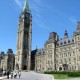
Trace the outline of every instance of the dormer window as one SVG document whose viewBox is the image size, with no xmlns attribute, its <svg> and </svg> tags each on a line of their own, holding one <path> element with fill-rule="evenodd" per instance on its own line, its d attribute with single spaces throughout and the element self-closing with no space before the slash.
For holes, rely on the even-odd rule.
<svg viewBox="0 0 80 80">
<path fill-rule="evenodd" d="M 66 44 L 66 42 L 63 43 Z"/>
<path fill-rule="evenodd" d="M 74 42 L 74 39 L 72 39 L 72 42 Z"/>
<path fill-rule="evenodd" d="M 64 44 L 62 43 L 61 41 L 60 45 Z"/>
<path fill-rule="evenodd" d="M 70 43 L 70 40 L 68 40 L 68 43 Z"/>
<path fill-rule="evenodd" d="M 59 44 L 56 45 L 59 46 Z"/>
</svg>

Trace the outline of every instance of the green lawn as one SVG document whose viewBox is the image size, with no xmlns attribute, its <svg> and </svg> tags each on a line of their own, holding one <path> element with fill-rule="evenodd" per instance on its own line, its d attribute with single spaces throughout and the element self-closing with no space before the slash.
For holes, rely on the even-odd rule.
<svg viewBox="0 0 80 80">
<path fill-rule="evenodd" d="M 54 76 L 54 79 L 61 79 L 59 80 L 64 79 L 71 78 L 80 77 L 80 71 L 74 72 L 57 72 L 52 71 L 48 72 L 44 72 L 44 74 L 49 74 Z"/>
<path fill-rule="evenodd" d="M 57 74 L 52 74 L 54 77 L 54 79 L 67 79 L 69 77 L 67 75 Z"/>
</svg>

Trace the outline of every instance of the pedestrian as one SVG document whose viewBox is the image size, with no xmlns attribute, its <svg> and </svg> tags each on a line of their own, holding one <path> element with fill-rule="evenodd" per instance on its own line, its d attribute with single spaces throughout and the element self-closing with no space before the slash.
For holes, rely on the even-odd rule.
<svg viewBox="0 0 80 80">
<path fill-rule="evenodd" d="M 5 76 L 6 75 L 6 71 L 3 71 L 3 75 Z"/>
<path fill-rule="evenodd" d="M 9 79 L 9 75 L 10 73 L 8 69 L 7 74 L 7 79 Z"/>
<path fill-rule="evenodd" d="M 11 80 L 13 77 L 13 72 L 11 72 Z"/>
<path fill-rule="evenodd" d="M 18 73 L 19 79 L 21 76 L 21 71 L 19 71 Z"/>
<path fill-rule="evenodd" d="M 14 78 L 18 77 L 17 76 L 17 73 L 15 71 L 14 73 Z"/>
</svg>

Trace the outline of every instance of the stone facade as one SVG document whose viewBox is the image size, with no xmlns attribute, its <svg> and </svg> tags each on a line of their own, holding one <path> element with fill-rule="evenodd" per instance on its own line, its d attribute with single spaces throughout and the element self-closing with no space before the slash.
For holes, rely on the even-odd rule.
<svg viewBox="0 0 80 80">
<path fill-rule="evenodd" d="M 35 57 L 37 50 L 37 49 L 33 50 L 31 52 L 31 70 L 35 70 Z"/>
<path fill-rule="evenodd" d="M 45 64 L 46 66 L 45 62 L 46 64 L 46 58 L 45 53 L 43 47 L 42 49 L 38 49 L 35 56 L 35 71 L 45 71 L 46 69 Z"/>
<path fill-rule="evenodd" d="M 2 52 L 1 51 L 0 58 L 1 56 L 0 63 L 0 68 L 4 70 L 14 70 L 15 59 L 15 55 L 13 53 L 12 49 L 8 49 L 7 53 L 6 54 Z"/>
<path fill-rule="evenodd" d="M 30 11 L 29 8 L 27 0 L 26 0 L 24 6 L 24 7 L 19 17 L 19 25 L 18 29 L 17 42 L 16 50 L 15 63 L 15 69 L 20 70 L 30 70 L 31 62 L 31 48 L 32 34 L 32 16 Z"/>
<path fill-rule="evenodd" d="M 49 39 L 45 42 L 44 46 L 43 50 L 44 48 L 44 59 L 43 61 L 42 53 L 41 55 L 39 50 L 41 49 L 38 50 L 36 56 L 35 64 L 36 64 L 35 70 L 38 71 L 46 71 L 44 70 L 48 71 L 52 71 L 50 70 L 57 71 L 79 71 L 80 69 L 80 22 L 78 22 L 78 25 L 76 31 L 74 32 L 72 37 L 68 37 L 68 35 L 67 31 L 65 31 L 64 36 L 64 38 L 63 39 L 59 39 L 59 35 L 58 37 L 57 33 L 54 32 L 50 33 Z M 42 70 L 42 69 L 40 68 L 44 66 L 40 64 L 45 63 L 44 67 L 46 68 Z"/>
<path fill-rule="evenodd" d="M 0 53 L 0 68 L 3 68 L 3 65 L 2 61 L 4 58 L 5 54 L 2 50 Z"/>
</svg>

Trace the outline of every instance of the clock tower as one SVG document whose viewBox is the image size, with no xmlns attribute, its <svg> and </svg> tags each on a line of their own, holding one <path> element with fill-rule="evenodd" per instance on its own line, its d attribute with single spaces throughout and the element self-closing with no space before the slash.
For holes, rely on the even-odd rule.
<svg viewBox="0 0 80 80">
<path fill-rule="evenodd" d="M 32 35 L 32 17 L 31 13 L 29 9 L 28 1 L 26 0 L 25 1 L 25 3 L 22 11 L 19 17 L 18 29 L 17 38 L 16 52 L 15 61 L 15 69 L 18 70 L 30 70 L 31 64 L 31 49 Z"/>
</svg>

